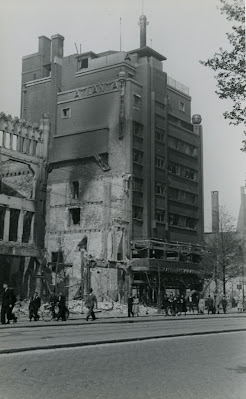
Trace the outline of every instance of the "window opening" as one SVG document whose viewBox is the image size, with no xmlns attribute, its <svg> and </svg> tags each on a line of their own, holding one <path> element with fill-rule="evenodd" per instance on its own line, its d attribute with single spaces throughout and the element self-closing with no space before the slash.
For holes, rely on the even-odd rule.
<svg viewBox="0 0 246 399">
<path fill-rule="evenodd" d="M 179 104 L 179 109 L 181 112 L 185 112 L 185 104 L 184 103 L 180 101 Z"/>
<path fill-rule="evenodd" d="M 70 118 L 71 116 L 71 108 L 63 108 L 62 111 L 62 115 L 61 113 L 62 118 Z"/>
<path fill-rule="evenodd" d="M 78 199 L 79 197 L 79 183 L 80 182 L 76 181 L 74 182 L 73 183 L 73 199 Z"/>
<path fill-rule="evenodd" d="M 73 225 L 77 225 L 80 224 L 80 208 L 71 208 L 73 209 L 69 209 L 69 211 L 71 219 Z"/>
</svg>

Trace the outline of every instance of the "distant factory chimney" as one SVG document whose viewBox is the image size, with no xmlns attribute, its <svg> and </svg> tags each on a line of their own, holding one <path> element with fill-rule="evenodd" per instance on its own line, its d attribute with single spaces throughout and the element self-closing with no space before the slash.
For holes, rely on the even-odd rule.
<svg viewBox="0 0 246 399">
<path fill-rule="evenodd" d="M 140 26 L 140 48 L 141 48 L 146 46 L 146 28 L 149 23 L 148 24 L 147 17 L 145 15 L 141 15 L 139 19 L 138 25 Z"/>
<path fill-rule="evenodd" d="M 219 232 L 219 192 L 217 191 L 212 191 L 211 194 L 212 215 L 212 232 L 216 233 Z"/>
</svg>

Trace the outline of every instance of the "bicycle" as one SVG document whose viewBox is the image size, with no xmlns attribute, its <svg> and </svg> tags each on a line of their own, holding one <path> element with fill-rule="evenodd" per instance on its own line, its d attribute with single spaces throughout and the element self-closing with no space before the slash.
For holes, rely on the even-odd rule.
<svg viewBox="0 0 246 399">
<path fill-rule="evenodd" d="M 43 309 L 41 315 L 43 320 L 47 322 L 51 321 L 52 320 L 58 320 L 59 312 L 59 308 L 57 305 L 53 306 L 53 304 L 49 303 L 50 304 L 45 304 L 43 305 Z M 67 307 L 65 307 L 65 320 L 68 320 L 69 316 L 69 311 Z"/>
</svg>

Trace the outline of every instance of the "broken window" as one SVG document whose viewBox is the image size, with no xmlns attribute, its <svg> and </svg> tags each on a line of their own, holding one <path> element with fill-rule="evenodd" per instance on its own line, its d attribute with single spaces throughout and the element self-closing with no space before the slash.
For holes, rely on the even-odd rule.
<svg viewBox="0 0 246 399">
<path fill-rule="evenodd" d="M 135 177 L 133 177 L 133 190 L 142 191 L 143 189 L 143 179 Z"/>
<path fill-rule="evenodd" d="M 6 208 L 2 206 L 0 206 L 0 240 L 3 240 L 4 232 L 4 223 Z"/>
<path fill-rule="evenodd" d="M 16 209 L 10 209 L 10 219 L 9 236 L 9 241 L 17 241 L 18 237 L 18 223 L 20 212 L 20 210 Z"/>
<path fill-rule="evenodd" d="M 61 116 L 63 119 L 67 118 L 71 118 L 71 108 L 63 108 L 61 111 Z"/>
<path fill-rule="evenodd" d="M 143 137 L 143 126 L 140 124 L 136 122 L 134 122 L 133 125 L 133 134 L 139 137 Z"/>
<path fill-rule="evenodd" d="M 79 69 L 78 67 L 79 70 L 83 69 L 87 69 L 88 67 L 88 58 L 83 58 L 83 59 L 78 61 L 79 65 Z"/>
<path fill-rule="evenodd" d="M 155 215 L 155 219 L 157 222 L 161 222 L 163 223 L 165 218 L 165 214 L 164 210 L 160 210 L 156 209 Z"/>
<path fill-rule="evenodd" d="M 71 223 L 74 225 L 76 225 L 80 224 L 80 208 L 72 208 L 70 209 L 69 210 Z"/>
<path fill-rule="evenodd" d="M 163 183 L 157 182 L 155 184 L 155 193 L 159 195 L 164 196 L 165 192 L 165 185 Z"/>
<path fill-rule="evenodd" d="M 134 96 L 134 108 L 138 110 L 141 108 L 141 96 L 137 94 L 132 95 Z"/>
<path fill-rule="evenodd" d="M 164 169 L 165 166 L 164 162 L 164 158 L 163 158 L 159 156 L 155 156 L 155 166 L 159 168 Z"/>
<path fill-rule="evenodd" d="M 143 208 L 135 206 L 133 206 L 133 218 L 135 219 L 142 220 L 143 218 Z"/>
<path fill-rule="evenodd" d="M 79 183 L 80 182 L 76 181 L 72 183 L 73 185 L 73 189 L 72 196 L 73 194 L 73 199 L 78 199 L 79 197 Z"/>
<path fill-rule="evenodd" d="M 159 129 L 156 128 L 155 133 L 155 139 L 159 141 L 162 141 L 163 143 L 164 139 L 164 132 Z"/>
<path fill-rule="evenodd" d="M 31 226 L 32 222 L 33 212 L 25 211 L 24 214 L 23 225 L 23 229 L 22 242 L 24 243 L 28 243 L 30 238 L 31 230 Z"/>
<path fill-rule="evenodd" d="M 143 152 L 135 149 L 133 149 L 133 162 L 136 162 L 142 164 L 143 162 Z"/>
</svg>

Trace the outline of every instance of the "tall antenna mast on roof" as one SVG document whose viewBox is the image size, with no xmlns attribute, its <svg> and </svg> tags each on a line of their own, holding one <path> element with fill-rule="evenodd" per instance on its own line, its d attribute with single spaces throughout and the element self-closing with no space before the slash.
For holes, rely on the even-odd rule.
<svg viewBox="0 0 246 399">
<path fill-rule="evenodd" d="M 122 49 L 122 34 L 121 29 L 122 23 L 122 19 L 120 16 L 120 52 Z"/>
</svg>

